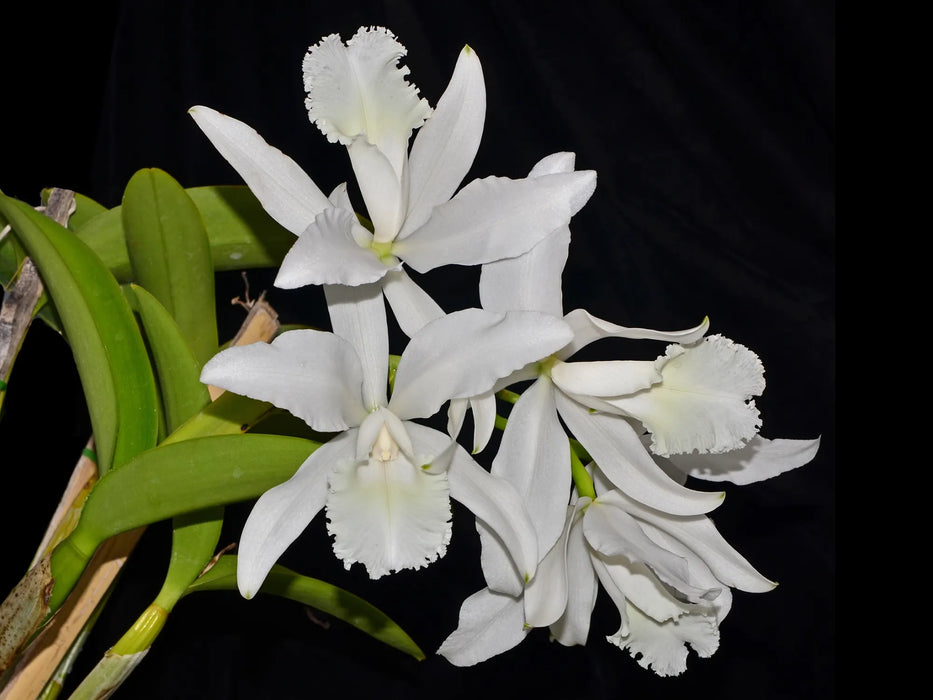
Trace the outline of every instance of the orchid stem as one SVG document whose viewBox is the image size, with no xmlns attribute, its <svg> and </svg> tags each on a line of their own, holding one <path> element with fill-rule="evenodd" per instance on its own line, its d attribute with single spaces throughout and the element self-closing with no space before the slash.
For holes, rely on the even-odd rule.
<svg viewBox="0 0 933 700">
<path fill-rule="evenodd" d="M 570 440 L 570 453 L 572 477 L 578 493 L 582 497 L 596 498 L 595 488 L 592 480 L 578 454 L 573 443 L 577 441 Z"/>
<path fill-rule="evenodd" d="M 496 393 L 497 397 L 509 403 L 514 405 L 520 397 L 520 394 L 509 390 L 503 389 Z"/>
</svg>

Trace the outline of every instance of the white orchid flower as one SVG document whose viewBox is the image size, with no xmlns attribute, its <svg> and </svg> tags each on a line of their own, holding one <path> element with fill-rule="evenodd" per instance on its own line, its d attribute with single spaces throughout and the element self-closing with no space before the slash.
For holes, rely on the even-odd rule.
<svg viewBox="0 0 933 700">
<path fill-rule="evenodd" d="M 724 493 L 685 489 L 684 478 L 673 479 L 651 454 L 670 456 L 674 466 L 700 478 L 754 480 L 800 466 L 813 459 L 819 440 L 768 441 L 756 435 L 761 421 L 751 398 L 764 389 L 763 366 L 751 351 L 720 336 L 703 338 L 709 326 L 708 319 L 693 328 L 672 332 L 618 326 L 579 309 L 562 314 L 561 276 L 568 254 L 570 231 L 567 225 L 558 228 L 525 255 L 484 265 L 481 272 L 480 295 L 484 308 L 495 310 L 522 309 L 538 311 L 566 321 L 574 331 L 573 340 L 545 362 L 537 362 L 498 382 L 494 390 L 525 379 L 534 381 L 512 408 L 491 472 L 511 481 L 527 501 L 539 535 L 539 550 L 546 553 L 560 533 L 571 480 L 570 459 L 561 420 L 622 492 L 647 506 L 674 515 L 699 515 L 720 505 Z M 656 340 L 670 342 L 665 355 L 654 361 L 571 362 L 572 356 L 592 342 L 609 337 Z M 474 453 L 482 449 L 490 438 L 496 407 L 493 392 L 450 403 L 448 431 L 457 436 L 468 402 L 474 413 Z M 528 177 L 574 170 L 574 154 L 556 154 L 538 162 Z M 498 548 L 484 548 L 484 562 Z M 686 456 L 693 451 L 704 453 L 704 460 Z M 642 438 L 646 430 L 653 442 L 647 448 Z"/>
<path fill-rule="evenodd" d="M 334 34 L 311 46 L 303 64 L 309 116 L 329 140 L 346 145 L 373 230 L 362 226 L 346 196 L 332 202 L 294 161 L 269 145 L 251 127 L 202 105 L 191 108 L 190 114 L 225 159 L 237 170 L 269 214 L 299 238 L 284 259 L 275 284 L 291 289 L 311 284 L 356 285 L 379 282 L 404 332 L 410 336 L 444 312 L 406 273 L 402 263 L 421 273 L 447 264 L 474 265 L 513 257 L 526 252 L 551 231 L 568 222 L 594 192 L 596 177 L 593 171 L 546 173 L 518 180 L 501 177 L 478 178 L 456 191 L 472 164 L 482 135 L 486 103 L 482 68 L 476 53 L 467 46 L 461 52 L 450 81 L 434 111 L 405 78 L 409 69 L 396 65 L 407 50 L 385 28 L 362 28 L 345 44 Z M 414 130 L 420 128 L 409 153 L 407 144 Z"/>
<path fill-rule="evenodd" d="M 509 483 L 489 474 L 447 435 L 411 420 L 433 416 L 448 399 L 485 391 L 499 377 L 566 344 L 571 332 L 562 321 L 537 313 L 497 313 L 471 308 L 436 320 L 411 339 L 398 364 L 392 396 L 387 398 L 388 346 L 384 301 L 378 286 L 328 287 L 328 301 L 335 332 L 296 330 L 283 333 L 272 342 L 225 349 L 204 365 L 202 382 L 277 405 L 300 418 L 317 431 L 340 433 L 311 454 L 291 479 L 260 496 L 244 527 L 239 547 L 238 588 L 247 599 L 257 591 L 272 566 L 321 509 L 326 509 L 334 551 L 348 569 L 355 561 L 363 564 L 373 579 L 404 568 L 420 568 L 444 555 L 451 533 L 450 497 L 459 501 L 498 534 L 515 563 L 516 580 L 508 585 L 514 591 L 533 575 L 538 560 L 535 536 L 520 498 Z"/>
<path fill-rule="evenodd" d="M 456 665 L 470 666 L 515 647 L 536 627 L 549 627 L 552 638 L 566 645 L 585 645 L 600 584 L 615 603 L 621 615 L 620 628 L 606 639 L 623 649 L 627 648 L 640 665 L 662 676 L 677 675 L 686 670 L 687 644 L 704 658 L 718 649 L 719 625 L 731 609 L 733 588 L 749 592 L 767 592 L 777 585 L 765 578 L 724 539 L 707 516 L 672 516 L 646 507 L 614 488 L 611 482 L 591 464 L 597 497 L 581 496 L 567 509 L 560 537 L 538 566 L 537 573 L 520 596 L 508 595 L 485 588 L 466 599 L 461 609 L 458 629 L 447 638 L 437 652 Z"/>
<path fill-rule="evenodd" d="M 536 528 L 539 552 L 547 552 L 559 537 L 571 488 L 570 452 L 563 422 L 623 490 L 649 507 L 677 515 L 694 515 L 711 511 L 722 502 L 723 494 L 691 490 L 671 479 L 646 450 L 633 423 L 621 415 L 593 413 L 578 398 L 584 390 L 610 395 L 642 391 L 661 381 L 661 375 L 651 362 L 569 363 L 568 358 L 591 341 L 608 336 L 691 342 L 701 337 L 709 325 L 705 322 L 692 329 L 673 333 L 617 326 L 577 311 L 565 317 L 574 332 L 573 339 L 550 358 L 525 367 L 502 380 L 486 394 L 450 402 L 448 431 L 456 437 L 468 403 L 473 407 L 476 430 L 474 452 L 481 450 L 489 439 L 496 410 L 493 390 L 524 380 L 533 380 L 512 408 L 491 472 L 511 482 L 524 499 Z M 482 266 L 480 293 L 484 307 L 502 312 L 508 309 L 533 310 L 554 318 L 562 318 L 561 275 L 568 253 L 570 230 L 562 225 L 525 255 Z M 483 566 L 488 579 L 508 570 L 503 561 L 504 553 L 481 522 L 477 524 L 483 541 Z M 574 154 L 557 154 L 538 162 L 529 177 L 574 170 Z"/>
</svg>

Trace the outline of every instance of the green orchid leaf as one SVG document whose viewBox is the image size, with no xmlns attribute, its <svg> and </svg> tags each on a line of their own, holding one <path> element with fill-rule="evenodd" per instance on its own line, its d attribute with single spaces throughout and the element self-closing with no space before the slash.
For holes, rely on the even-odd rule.
<svg viewBox="0 0 933 700">
<path fill-rule="evenodd" d="M 6 288 L 15 276 L 27 254 L 12 231 L 8 230 L 0 241 L 0 285 Z M 7 219 L 0 212 L 0 232 L 8 225 Z"/>
<path fill-rule="evenodd" d="M 162 443 L 163 445 L 195 438 L 223 435 L 239 435 L 247 432 L 267 416 L 280 411 L 270 403 L 249 398 L 228 391 L 221 394 L 215 400 L 169 435 Z"/>
<path fill-rule="evenodd" d="M 207 386 L 200 382 L 201 365 L 195 357 L 180 328 L 162 304 L 144 288 L 136 285 L 130 285 L 124 290 L 131 306 L 139 315 L 154 362 L 162 397 L 167 429 L 171 432 L 210 403 L 210 396 Z"/>
<path fill-rule="evenodd" d="M 50 612 L 54 613 L 70 592 L 98 546 L 113 535 L 193 511 L 255 498 L 272 487 L 289 479 L 320 443 L 294 437 L 243 434 L 205 437 L 165 443 L 139 454 L 122 466 L 102 476 L 90 493 L 74 530 L 51 553 L 51 571 L 55 584 L 49 604 Z"/>
<path fill-rule="evenodd" d="M 170 563 L 164 582 L 153 603 L 170 612 L 210 561 L 216 551 L 223 525 L 224 506 L 214 506 L 212 507 L 173 517 L 172 544 Z"/>
<path fill-rule="evenodd" d="M 208 235 L 214 271 L 277 267 L 296 240 L 295 236 L 272 219 L 263 209 L 251 191 L 246 186 L 210 186 L 185 189 L 201 215 Z M 98 215 L 76 230 L 76 235 L 87 243 L 100 257 L 118 280 L 125 283 L 134 281 L 123 231 L 122 207 L 118 206 Z"/>
<path fill-rule="evenodd" d="M 378 640 L 419 660 L 424 660 L 425 654 L 402 628 L 384 613 L 363 599 L 345 590 L 320 580 L 304 576 L 280 565 L 274 565 L 259 592 L 280 596 L 307 605 L 346 622 Z M 220 590 L 236 590 L 236 555 L 224 555 L 206 572 L 191 585 L 189 592 Z"/>
<path fill-rule="evenodd" d="M 208 387 L 199 380 L 201 364 L 196 360 L 177 323 L 153 295 L 140 286 L 130 285 L 125 291 L 133 309 L 139 314 L 154 361 L 162 397 L 167 428 L 171 432 L 211 403 Z M 213 556 L 221 533 L 224 511 L 222 505 L 173 517 L 172 546 L 169 567 L 162 587 L 154 602 L 166 611 L 171 611 L 190 583 L 197 577 Z"/>
<path fill-rule="evenodd" d="M 179 183 L 162 170 L 151 168 L 137 171 L 130 180 L 125 190 L 122 207 L 122 223 L 134 281 L 153 295 L 165 308 L 177 324 L 199 363 L 204 363 L 218 351 L 218 341 L 215 308 L 214 273 L 209 242 L 202 218 L 195 204 Z"/>
<path fill-rule="evenodd" d="M 86 398 L 97 450 L 99 468 L 102 475 L 155 444 L 158 432 L 158 411 L 155 381 L 144 342 L 134 316 L 117 282 L 93 252 L 71 232 L 21 201 L 0 194 L 0 212 L 11 224 L 17 236 L 34 262 L 62 320 L 66 338 L 70 344 Z"/>
</svg>

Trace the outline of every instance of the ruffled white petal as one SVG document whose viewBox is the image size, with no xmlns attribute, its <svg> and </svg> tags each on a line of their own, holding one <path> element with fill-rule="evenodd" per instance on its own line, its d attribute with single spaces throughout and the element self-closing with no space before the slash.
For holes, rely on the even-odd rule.
<svg viewBox="0 0 933 700">
<path fill-rule="evenodd" d="M 587 395 L 601 397 L 615 396 L 637 392 L 661 381 L 663 377 L 656 368 L 654 361 L 618 360 L 617 361 L 561 362 L 554 365 L 551 370 L 551 377 L 556 385 L 566 393 L 577 395 Z"/>
<path fill-rule="evenodd" d="M 363 377 L 359 359 L 351 345 L 338 336 L 320 331 L 300 329 L 282 333 L 271 343 L 259 342 L 244 346 L 231 347 L 220 352 L 208 361 L 202 370 L 201 382 L 252 398 L 270 402 L 300 418 L 313 428 L 323 432 L 340 431 L 359 424 L 367 414 L 361 399 Z"/>
<path fill-rule="evenodd" d="M 389 30 L 380 27 L 364 28 L 359 29 L 345 46 L 337 34 L 329 35 L 310 48 L 303 61 L 303 73 L 309 117 L 329 140 L 348 145 L 360 135 L 383 151 L 399 172 L 407 151 L 407 144 L 413 129 L 421 125 L 431 112 L 427 101 L 418 97 L 418 89 L 407 82 L 408 68 L 396 64 L 408 52 Z"/>
<path fill-rule="evenodd" d="M 712 520 L 704 515 L 688 517 L 676 517 L 647 508 L 622 493 L 614 492 L 613 498 L 623 504 L 626 511 L 639 520 L 653 525 L 677 540 L 699 556 L 722 584 L 748 592 L 767 592 L 772 590 L 778 585 L 762 575 L 736 550 L 729 544 L 715 526 Z"/>
<path fill-rule="evenodd" d="M 642 667 L 651 669 L 661 676 L 679 675 L 686 669 L 687 643 L 691 644 L 700 656 L 709 657 L 718 647 L 718 627 L 714 617 L 703 608 L 695 608 L 696 612 L 681 615 L 676 619 L 660 623 L 646 615 L 627 599 L 627 592 L 620 587 L 624 583 L 610 573 L 609 569 L 599 559 L 594 559 L 594 564 L 600 580 L 619 610 L 621 621 L 619 630 L 614 634 L 606 637 L 607 641 L 629 651 Z"/>
<path fill-rule="evenodd" d="M 410 174 L 408 216 L 399 234 L 400 239 L 421 226 L 429 217 L 434 207 L 449 200 L 470 169 L 481 139 L 485 117 L 486 99 L 484 80 L 479 58 L 469 46 L 465 46 L 459 56 L 451 79 L 434 112 L 417 134 L 412 146 L 409 160 Z"/>
<path fill-rule="evenodd" d="M 352 213 L 340 208 L 331 207 L 317 216 L 286 254 L 277 274 L 274 285 L 283 289 L 296 289 L 307 285 L 334 284 L 357 285 L 378 281 L 391 269 L 399 269 L 401 264 L 396 260 L 381 261 L 369 247 L 361 247 L 358 241 L 362 238 L 371 238 Z"/>
<path fill-rule="evenodd" d="M 335 437 L 315 450 L 290 479 L 264 493 L 257 501 L 245 522 L 238 546 L 237 575 L 238 588 L 245 598 L 251 598 L 259 589 L 273 565 L 323 507 L 326 499 L 328 474 L 343 463 L 353 461 L 353 446 L 356 439 L 356 430 L 351 430 Z"/>
<path fill-rule="evenodd" d="M 690 346 L 669 345 L 666 354 L 655 362 L 663 377 L 662 382 L 639 394 L 611 399 L 609 403 L 641 421 L 652 434 L 651 451 L 663 456 L 695 451 L 718 453 L 739 449 L 756 434 L 761 424 L 759 413 L 751 398 L 762 393 L 765 386 L 764 369 L 758 357 L 745 347 L 717 334 Z"/>
<path fill-rule="evenodd" d="M 709 512 L 720 505 L 724 497 L 724 492 L 705 492 L 688 489 L 669 478 L 653 460 L 642 444 L 632 425 L 624 417 L 592 412 L 558 392 L 555 397 L 558 411 L 572 433 L 583 445 L 614 485 L 631 497 L 663 512 L 686 515 Z"/>
<path fill-rule="evenodd" d="M 428 323 L 443 316 L 445 312 L 421 287 L 414 282 L 404 269 L 390 270 L 383 279 L 383 292 L 402 331 L 410 338 Z"/>
<path fill-rule="evenodd" d="M 560 353 L 561 359 L 566 359 L 590 343 L 600 339 L 609 338 L 645 339 L 688 344 L 695 342 L 704 336 L 709 327 L 709 319 L 705 318 L 699 325 L 693 328 L 679 331 L 660 331 L 642 328 L 631 328 L 617 325 L 593 316 L 582 309 L 576 309 L 566 314 L 565 319 L 574 331 L 574 340 Z"/>
<path fill-rule="evenodd" d="M 632 563 L 640 562 L 649 566 L 656 576 L 668 585 L 676 589 L 691 601 L 714 598 L 719 592 L 719 587 L 714 590 L 697 588 L 690 582 L 688 565 L 685 559 L 656 544 L 642 530 L 637 520 L 626 512 L 616 496 L 618 492 L 610 492 L 600 496 L 590 505 L 585 514 L 583 524 L 586 541 L 604 559 L 621 556 Z"/>
<path fill-rule="evenodd" d="M 403 419 L 433 416 L 446 400 L 476 396 L 490 390 L 497 380 L 530 363 L 547 357 L 570 339 L 570 332 L 562 320 L 535 312 L 511 312 L 504 314 L 477 309 L 465 309 L 438 319 L 428 324 L 412 338 L 402 355 L 397 368 L 394 391 L 388 406 Z"/>
<path fill-rule="evenodd" d="M 423 568 L 445 554 L 451 535 L 450 493 L 446 473 L 428 473 L 412 463 L 401 451 L 381 451 L 381 442 L 377 438 L 371 458 L 363 462 L 346 462 L 331 473 L 326 506 L 329 533 L 334 537 L 333 550 L 348 570 L 356 562 L 362 563 L 373 580 L 398 570 Z"/>
<path fill-rule="evenodd" d="M 403 240 L 396 241 L 393 252 L 418 272 L 424 272 L 448 264 L 470 265 L 487 263 L 519 255 L 529 250 L 553 231 L 569 222 L 590 197 L 595 189 L 596 176 L 594 171 L 578 171 L 517 180 L 498 177 L 489 177 L 471 182 L 447 202 L 436 207 L 426 223 Z"/>
<path fill-rule="evenodd" d="M 590 552 L 584 536 L 582 523 L 583 509 L 592 501 L 585 497 L 577 500 L 573 507 L 568 509 L 568 517 L 572 521 L 568 536 L 566 558 L 568 585 L 568 595 L 566 608 L 562 616 L 549 629 L 555 640 L 565 646 L 586 645 L 589 632 L 591 616 L 596 602 L 598 590 L 598 579 L 592 563 Z"/>
<path fill-rule="evenodd" d="M 659 623 L 644 614 L 633 605 L 627 605 L 626 615 L 628 623 L 626 633 L 608 636 L 607 640 L 623 649 L 628 649 L 631 655 L 643 668 L 652 670 L 659 676 L 665 677 L 681 675 L 685 670 L 689 644 L 700 657 L 710 657 L 719 647 L 719 629 L 713 616 L 700 612 L 684 615 L 677 620 Z"/>
<path fill-rule="evenodd" d="M 305 172 L 289 157 L 267 143 L 254 129 L 239 121 L 205 106 L 196 106 L 189 109 L 189 113 L 217 150 L 238 173 L 269 215 L 285 228 L 299 236 L 320 212 L 331 206 L 327 198 Z"/>
<path fill-rule="evenodd" d="M 458 627 L 442 644 L 436 652 L 456 666 L 471 666 L 511 649 L 523 641 L 530 629 L 524 626 L 523 606 L 521 598 L 491 591 L 486 587 L 467 598 L 461 607 Z"/>
<path fill-rule="evenodd" d="M 722 454 L 695 454 L 671 455 L 669 461 L 685 474 L 696 478 L 714 482 L 728 481 L 740 485 L 744 485 L 765 480 L 809 463 L 816 455 L 819 448 L 820 437 L 812 440 L 782 439 L 769 440 L 756 435 L 744 447 Z"/>
<path fill-rule="evenodd" d="M 324 285 L 324 291 L 334 334 L 346 339 L 355 350 L 361 364 L 363 380 L 362 398 L 367 411 L 373 411 L 376 407 L 386 405 L 388 384 L 388 331 L 385 304 L 380 285 L 371 284 L 352 287 L 340 285 Z"/>
<path fill-rule="evenodd" d="M 660 624 L 650 618 L 633 605 L 627 606 L 628 634 L 616 634 L 605 638 L 621 649 L 627 649 L 642 668 L 650 669 L 660 676 L 678 676 L 687 670 L 687 645 L 689 644 L 698 655 L 705 658 L 713 655 L 719 647 L 719 630 L 714 617 L 704 613 L 694 613 Z"/>
</svg>

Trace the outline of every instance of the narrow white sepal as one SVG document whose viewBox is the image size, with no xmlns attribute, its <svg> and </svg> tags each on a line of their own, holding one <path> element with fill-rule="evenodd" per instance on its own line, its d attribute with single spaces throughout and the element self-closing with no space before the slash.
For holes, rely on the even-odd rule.
<svg viewBox="0 0 933 700">
<path fill-rule="evenodd" d="M 558 392 L 556 398 L 558 411 L 572 433 L 583 445 L 614 485 L 631 497 L 651 507 L 667 513 L 682 515 L 692 515 L 709 512 L 722 504 L 724 492 L 704 492 L 685 488 L 668 477 L 654 461 L 630 423 L 624 417 L 607 414 L 592 413 L 585 407 Z"/>
<path fill-rule="evenodd" d="M 560 357 L 565 360 L 587 345 L 597 340 L 613 337 L 639 340 L 644 339 L 687 344 L 696 342 L 705 334 L 709 327 L 709 319 L 705 318 L 699 325 L 693 328 L 677 331 L 661 331 L 643 328 L 633 328 L 620 326 L 593 316 L 583 309 L 574 309 L 565 315 L 565 320 L 574 331 L 574 340 L 560 352 Z"/>
<path fill-rule="evenodd" d="M 481 466 L 461 447 L 457 444 L 447 471 L 451 497 L 461 503 L 488 526 L 504 543 L 515 563 L 518 575 L 511 589 L 501 591 L 515 595 L 520 594 L 526 581 L 534 575 L 538 559 L 537 542 L 533 526 L 518 494 L 508 482 L 492 475 Z M 424 446 L 423 451 L 438 454 L 452 445 L 450 437 L 431 428 L 410 422 L 406 424 L 414 444 Z"/>
<path fill-rule="evenodd" d="M 382 282 L 385 297 L 402 331 L 410 338 L 430 322 L 445 315 L 443 310 L 432 297 L 413 281 L 404 269 L 389 270 Z"/>
<path fill-rule="evenodd" d="M 587 496 L 578 499 L 572 507 L 568 507 L 567 518 L 571 520 L 567 541 L 566 562 L 568 582 L 568 594 L 566 608 L 561 617 L 550 626 L 550 631 L 555 640 L 564 646 L 585 645 L 589 634 L 591 616 L 597 599 L 598 583 L 591 556 L 583 531 L 582 519 L 585 508 L 592 502 Z"/>
<path fill-rule="evenodd" d="M 316 449 L 289 480 L 267 491 L 257 500 L 246 521 L 238 544 L 237 585 L 244 598 L 251 598 L 256 594 L 274 564 L 324 506 L 326 497 L 328 474 L 341 463 L 353 460 L 353 446 L 356 439 L 356 430 L 351 430 L 333 438 Z"/>
<path fill-rule="evenodd" d="M 485 84 L 479 57 L 467 45 L 460 53 L 450 81 L 431 116 L 419 130 L 412 145 L 409 161 L 410 176 L 408 216 L 399 234 L 399 239 L 421 226 L 429 217 L 434 207 L 449 200 L 470 169 L 482 136 L 486 106 Z"/>
<path fill-rule="evenodd" d="M 362 398 L 366 411 L 372 411 L 378 406 L 385 406 L 387 402 L 388 360 L 388 331 L 385 304 L 380 285 L 375 284 L 357 286 L 325 285 L 324 292 L 334 333 L 348 341 L 359 358 L 363 377 Z"/>
<path fill-rule="evenodd" d="M 525 390 L 511 409 L 498 451 L 491 467 L 491 472 L 508 480 L 517 490 L 526 504 L 538 536 L 539 552 L 548 552 L 561 533 L 572 486 L 569 440 L 558 418 L 554 400 L 554 389 L 549 379 L 543 375 Z"/>
<path fill-rule="evenodd" d="M 703 515 L 688 517 L 674 517 L 646 507 L 630 498 L 625 494 L 616 492 L 614 498 L 624 502 L 626 511 L 638 519 L 654 526 L 670 535 L 699 556 L 722 584 L 748 592 L 767 592 L 773 590 L 778 584 L 759 573 L 720 533 L 711 519 Z"/>
<path fill-rule="evenodd" d="M 564 506 L 564 523 L 560 535 L 540 562 L 534 578 L 525 587 L 525 622 L 532 627 L 546 627 L 558 621 L 563 615 L 567 607 L 567 601 L 569 593 L 567 559 L 568 536 L 573 522 L 572 509 Z"/>
<path fill-rule="evenodd" d="M 238 173 L 269 215 L 285 228 L 296 235 L 300 235 L 320 212 L 332 206 L 327 198 L 306 173 L 289 157 L 270 145 L 253 129 L 242 122 L 200 104 L 189 109 L 189 113 L 217 150 Z"/>
<path fill-rule="evenodd" d="M 720 454 L 697 454 L 671 455 L 668 460 L 682 472 L 692 477 L 713 482 L 727 481 L 740 485 L 744 485 L 765 480 L 807 464 L 817 455 L 821 439 L 766 439 L 757 434 L 745 446 L 736 450 Z"/>
<path fill-rule="evenodd" d="M 466 599 L 460 608 L 458 628 L 444 640 L 437 652 L 453 664 L 462 667 L 474 665 L 509 650 L 523 641 L 529 630 L 524 624 L 523 607 L 521 598 L 500 593 L 484 588 Z"/>
<path fill-rule="evenodd" d="M 656 576 L 693 602 L 711 599 L 718 595 L 719 589 L 704 589 L 693 586 L 690 580 L 688 564 L 685 558 L 677 555 L 658 545 L 646 535 L 635 518 L 627 512 L 616 491 L 600 495 L 590 506 L 584 517 L 584 532 L 589 545 L 607 560 L 620 555 L 632 563 L 641 562 L 649 566 Z"/>
</svg>

